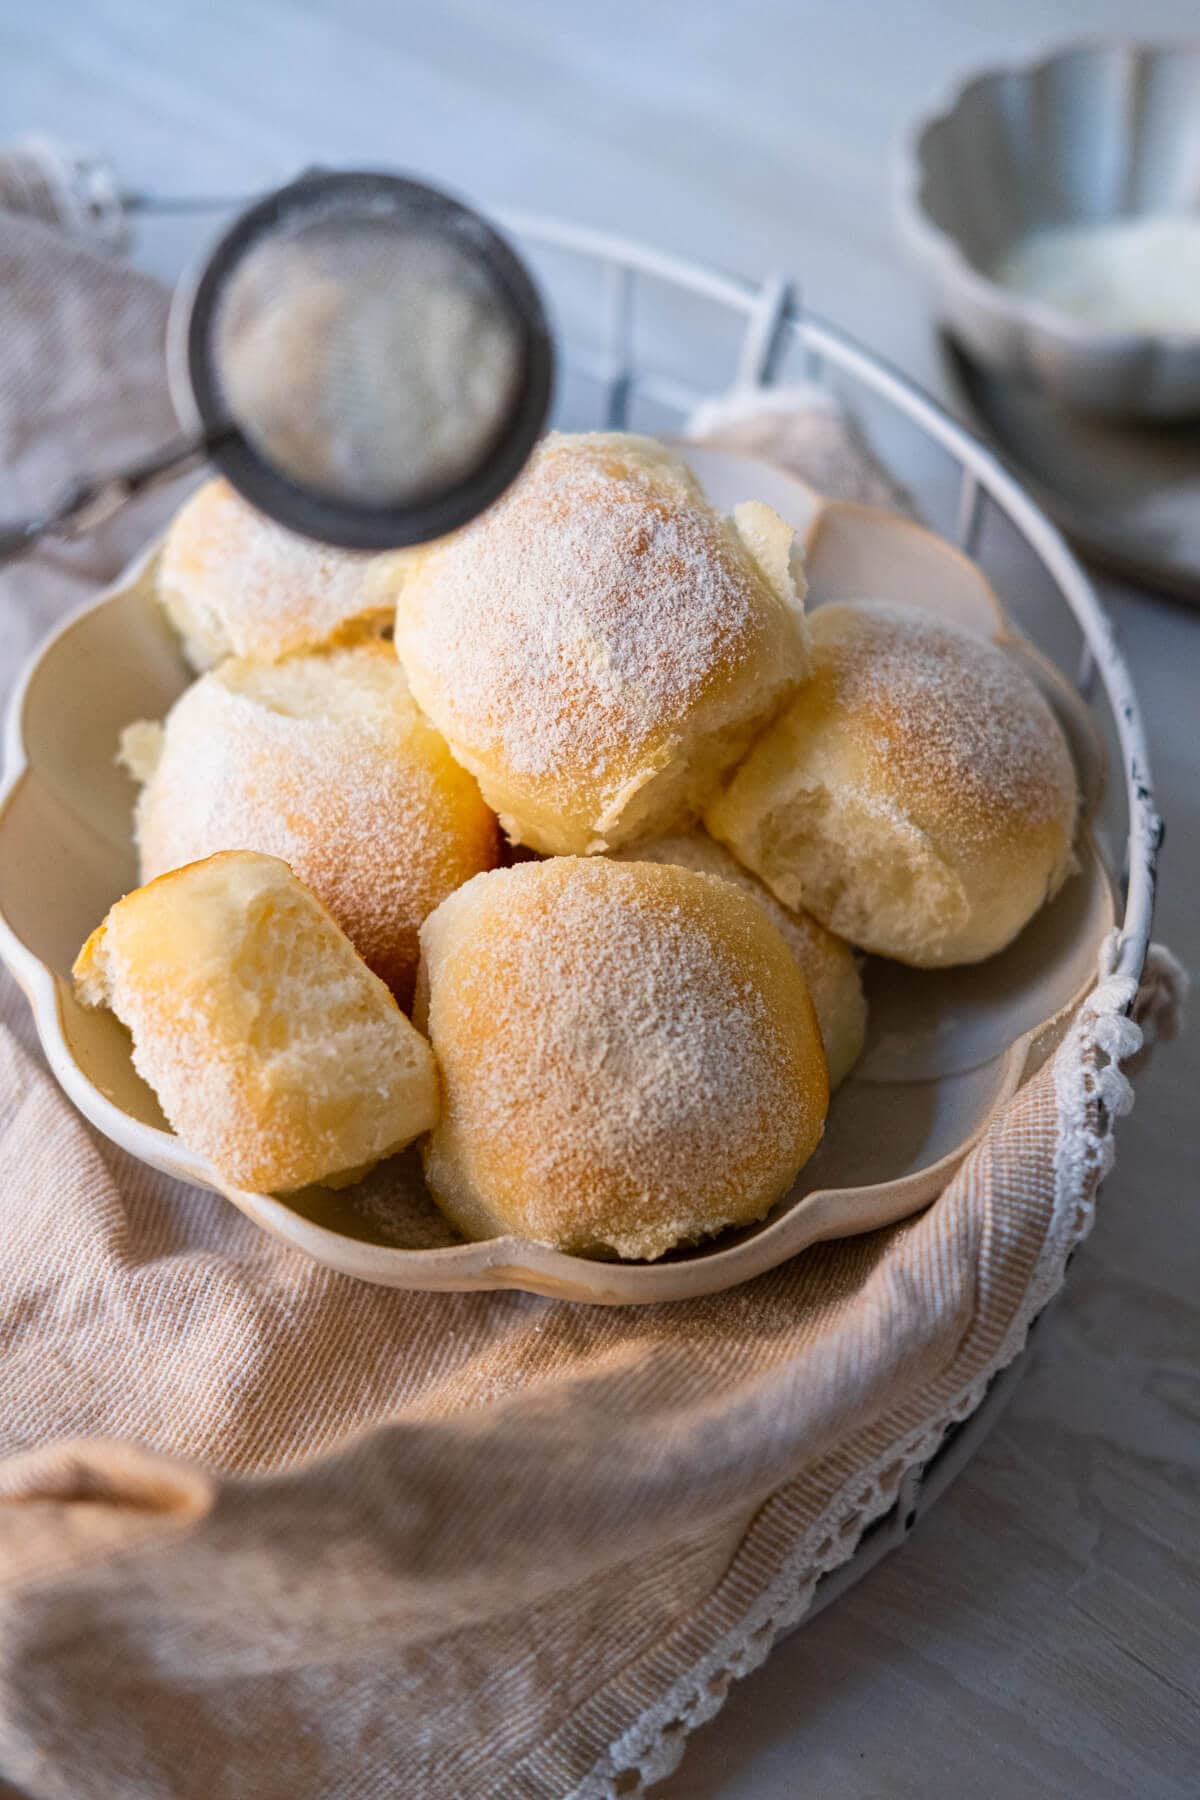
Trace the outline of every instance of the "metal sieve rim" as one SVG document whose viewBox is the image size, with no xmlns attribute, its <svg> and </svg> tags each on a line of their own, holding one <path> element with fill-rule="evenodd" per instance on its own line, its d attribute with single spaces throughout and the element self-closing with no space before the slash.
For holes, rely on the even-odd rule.
<svg viewBox="0 0 1200 1800">
<path fill-rule="evenodd" d="M 310 170 L 241 213 L 175 294 L 168 323 L 168 364 L 173 401 L 182 426 L 203 436 L 211 462 L 254 507 L 295 532 L 341 548 L 368 551 L 401 548 L 440 537 L 469 521 L 497 499 L 522 469 L 544 425 L 551 404 L 554 370 L 552 338 L 539 292 L 521 260 L 497 231 L 473 209 L 443 191 L 407 177 L 379 170 Z M 483 463 L 461 480 L 412 504 L 367 507 L 333 499 L 278 472 L 234 427 L 225 412 L 213 354 L 214 324 L 222 295 L 233 270 L 259 241 L 285 226 L 289 214 L 316 219 L 345 205 L 383 218 L 403 211 L 406 221 L 425 222 L 460 245 L 484 266 L 507 302 L 517 334 L 518 369 L 511 406 Z"/>
</svg>

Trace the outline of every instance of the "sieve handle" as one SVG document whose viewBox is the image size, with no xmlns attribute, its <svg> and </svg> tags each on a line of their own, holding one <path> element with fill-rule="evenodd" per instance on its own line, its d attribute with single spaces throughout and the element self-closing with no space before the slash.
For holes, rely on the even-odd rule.
<svg viewBox="0 0 1200 1800">
<path fill-rule="evenodd" d="M 35 515 L 0 526 L 0 565 L 26 554 L 44 534 L 70 535 L 91 530 L 104 523 L 132 499 L 206 454 L 213 446 L 231 435 L 233 428 L 226 426 L 210 432 L 176 440 L 114 474 L 77 480 L 64 490 L 50 507 Z"/>
</svg>

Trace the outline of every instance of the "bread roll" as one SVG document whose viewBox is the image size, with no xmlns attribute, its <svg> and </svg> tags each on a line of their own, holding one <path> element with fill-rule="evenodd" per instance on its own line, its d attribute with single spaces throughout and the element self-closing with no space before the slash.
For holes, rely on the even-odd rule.
<svg viewBox="0 0 1200 1800">
<path fill-rule="evenodd" d="M 395 642 L 417 701 L 473 775 L 513 841 L 550 854 L 589 854 L 670 826 L 695 811 L 808 670 L 807 650 L 792 561 L 792 531 L 767 507 L 749 503 L 724 522 L 710 509 L 696 480 L 677 454 L 648 439 L 619 434 L 551 435 L 507 495 L 467 528 L 401 565 Z"/>
<path fill-rule="evenodd" d="M 806 908 L 831 930 L 864 949 L 923 968 L 975 962 L 1005 947 L 1074 867 L 1071 848 L 1077 809 L 1076 777 L 1067 742 L 1054 714 L 1028 676 L 1001 648 L 934 614 L 903 606 L 866 601 L 826 605 L 811 616 L 814 674 L 781 718 L 765 734 L 706 813 L 707 826 L 789 906 Z"/>
<path fill-rule="evenodd" d="M 670 866 L 562 857 L 478 876 L 443 903 L 424 925 L 416 1014 L 429 1034 L 442 1076 L 442 1119 L 425 1146 L 426 1179 L 439 1206 L 469 1238 L 511 1233 L 570 1252 L 654 1259 L 673 1246 L 760 1218 L 787 1188 L 820 1139 L 828 1098 L 825 1056 L 804 977 L 779 933 L 745 894 L 721 879 Z"/>
<path fill-rule="evenodd" d="M 828 1065 L 830 1090 L 836 1089 L 860 1055 L 865 1040 L 867 1009 L 857 960 L 848 945 L 828 931 L 809 914 L 784 907 L 758 879 L 742 867 L 730 852 L 699 828 L 637 843 L 616 853 L 621 860 L 663 863 L 688 868 L 728 880 L 750 895 L 787 942 L 806 979 L 819 1024 Z"/>
<path fill-rule="evenodd" d="M 469 876 L 494 866 L 499 855 L 499 830 L 472 777 L 455 763 L 444 742 L 418 713 L 389 644 L 373 642 L 323 655 L 299 656 L 275 665 L 232 659 L 201 678 L 178 699 L 157 736 L 144 725 L 131 728 L 121 740 L 126 763 L 145 784 L 135 814 L 143 881 L 222 849 L 251 849 L 282 857 L 328 908 L 371 968 L 390 985 L 403 1007 L 410 1005 L 419 951 L 417 928 L 430 911 Z"/>
<path fill-rule="evenodd" d="M 370 577 L 374 558 L 325 546 L 290 532 L 257 512 L 223 479 L 213 479 L 197 490 L 176 515 L 165 537 L 157 573 L 157 592 L 194 668 L 204 670 L 228 655 L 272 659 L 377 633 L 389 621 L 390 603 L 373 592 Z"/>
<path fill-rule="evenodd" d="M 89 1006 L 109 1006 L 132 1033 L 134 1066 L 153 1089 L 177 1134 L 233 1184 L 261 1191 L 283 1191 L 311 1183 L 353 1179 L 430 1127 L 437 1112 L 436 1078 L 429 1047 L 314 896 L 274 857 L 238 852 L 218 855 L 162 877 L 119 900 L 85 944 L 73 969 L 79 998 Z"/>
</svg>

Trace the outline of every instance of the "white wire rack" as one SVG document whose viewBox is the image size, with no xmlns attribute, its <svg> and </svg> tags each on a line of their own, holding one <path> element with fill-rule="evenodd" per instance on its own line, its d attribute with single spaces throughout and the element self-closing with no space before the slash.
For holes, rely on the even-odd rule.
<svg viewBox="0 0 1200 1800">
<path fill-rule="evenodd" d="M 1118 749 L 1123 785 L 1121 877 L 1124 905 L 1116 967 L 1119 974 L 1140 977 L 1152 929 L 1156 861 L 1163 830 L 1154 806 L 1144 727 L 1138 698 L 1112 627 L 1088 578 L 1057 529 L 990 450 L 905 377 L 833 325 L 801 310 L 791 284 L 775 276 L 757 284 L 601 231 L 511 211 L 499 219 L 535 261 L 557 322 L 565 370 L 590 385 L 589 417 L 570 422 L 623 429 L 641 413 L 678 425 L 700 402 L 732 387 L 771 387 L 792 364 L 807 378 L 833 381 L 852 412 L 861 399 L 901 417 L 951 461 L 955 483 L 948 535 L 969 555 L 977 555 L 992 511 L 1006 519 L 1060 607 L 1065 607 L 1079 629 L 1075 683 L 1099 713 Z M 730 356 L 689 377 L 662 366 L 663 346 L 671 344 L 671 295 L 703 301 L 736 328 Z M 651 287 L 657 292 L 658 337 L 638 333 L 643 297 Z M 1033 635 L 1045 637 L 1049 620 L 1042 614 Z"/>
</svg>

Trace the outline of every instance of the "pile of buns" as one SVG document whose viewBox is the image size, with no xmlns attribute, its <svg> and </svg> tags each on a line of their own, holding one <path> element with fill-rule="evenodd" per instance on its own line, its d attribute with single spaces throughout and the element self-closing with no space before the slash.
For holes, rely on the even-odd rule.
<svg viewBox="0 0 1200 1800">
<path fill-rule="evenodd" d="M 120 754 L 140 785 L 135 826 L 144 885 L 117 902 L 79 954 L 75 981 L 85 1004 L 110 1006 L 131 1031 L 134 1060 L 178 1134 L 230 1184 L 270 1191 L 347 1182 L 417 1138 L 433 1198 L 467 1237 L 515 1234 L 579 1254 L 648 1258 L 766 1216 L 820 1142 L 830 1096 L 861 1052 L 867 1024 L 859 951 L 936 968 L 985 958 L 1005 946 L 1070 873 L 1078 794 L 1068 744 L 1044 699 L 1005 650 L 933 615 L 872 598 L 804 612 L 804 576 L 790 527 L 756 501 L 719 517 L 680 455 L 648 439 L 621 434 L 553 435 L 504 498 L 461 533 L 415 552 L 370 559 L 322 549 L 258 517 L 219 480 L 199 489 L 171 525 L 158 565 L 159 594 L 198 676 L 163 721 L 130 724 Z"/>
</svg>

